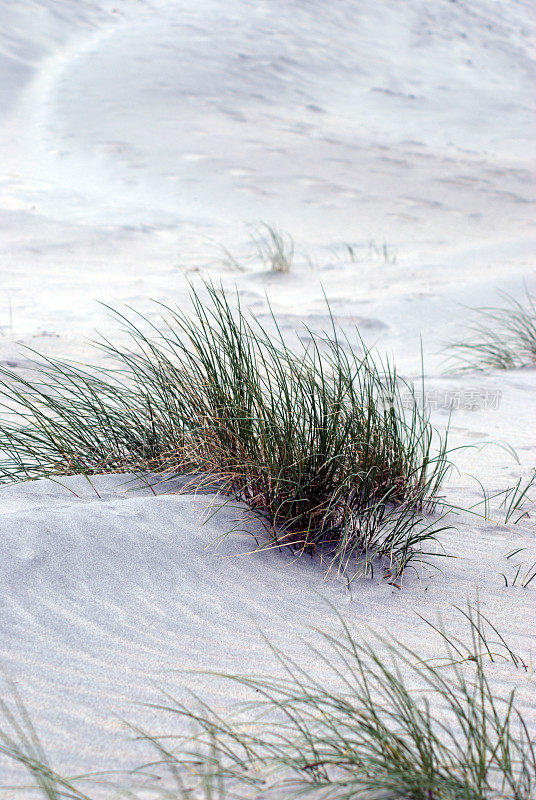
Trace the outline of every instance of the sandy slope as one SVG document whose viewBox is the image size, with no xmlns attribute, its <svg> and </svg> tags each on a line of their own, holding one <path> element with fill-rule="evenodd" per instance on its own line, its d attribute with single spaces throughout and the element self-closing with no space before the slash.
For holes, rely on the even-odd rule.
<svg viewBox="0 0 536 800">
<path fill-rule="evenodd" d="M 69 773 L 103 769 L 125 769 L 142 763 L 148 751 L 124 732 L 118 717 L 158 732 L 178 731 L 178 722 L 135 705 L 156 699 L 155 684 L 183 698 L 185 686 L 229 712 L 242 692 L 224 681 L 180 673 L 185 669 L 214 669 L 236 673 L 279 670 L 259 631 L 318 675 L 319 667 L 300 640 L 307 625 L 330 628 L 334 614 L 327 601 L 366 634 L 367 626 L 396 637 L 430 657 L 442 651 L 416 612 L 435 621 L 439 610 L 446 623 L 459 630 L 461 619 L 451 607 L 479 594 L 482 611 L 505 626 L 509 644 L 529 662 L 534 656 L 533 631 L 527 626 L 534 609 L 534 589 L 506 588 L 498 571 L 512 572 L 513 566 L 503 557 L 515 547 L 525 546 L 535 559 L 533 530 L 504 530 L 492 524 L 460 520 L 459 530 L 443 536 L 445 550 L 459 557 L 455 560 L 435 559 L 437 569 L 424 568 L 419 574 L 407 572 L 402 591 L 377 580 L 357 581 L 348 593 L 342 578 L 323 583 L 318 564 L 305 558 L 298 563 L 275 551 L 248 556 L 259 528 L 236 507 L 226 506 L 214 514 L 219 502 L 214 497 L 153 493 L 128 476 L 103 476 L 93 479 L 93 487 L 82 477 L 64 479 L 63 486 L 43 481 L 0 489 L 2 636 L 0 653 L 4 666 L 17 683 L 57 765 Z M 499 662 L 491 673 L 501 693 L 516 684 L 530 717 L 534 699 L 533 675 Z M 526 552 L 518 560 L 531 561 Z M 13 771 L 5 764 L 6 777 Z"/>
<path fill-rule="evenodd" d="M 114 326 L 93 299 L 116 300 L 150 310 L 148 297 L 183 305 L 189 281 L 210 275 L 240 289 L 245 304 L 266 321 L 266 292 L 289 335 L 302 319 L 320 330 L 328 324 L 322 291 L 346 330 L 356 323 L 367 340 L 391 351 L 405 375 L 419 373 L 421 334 L 434 421 L 444 426 L 453 396 L 460 404 L 452 413 L 453 445 L 503 438 L 517 448 L 521 466 L 497 447 L 455 455 L 461 471 L 448 490 L 452 502 L 468 505 L 481 497 L 474 475 L 491 491 L 502 490 L 535 465 L 533 371 L 485 376 L 442 375 L 441 343 L 460 332 L 468 314 L 462 305 L 493 301 L 498 288 L 519 293 L 524 279 L 534 286 L 534 140 L 535 18 L 530 0 L 456 2 L 315 0 L 217 1 L 105 0 L 0 0 L 0 361 L 24 370 L 28 356 L 14 340 L 51 352 L 86 357 L 83 338 Z M 451 604 L 479 594 L 484 610 L 504 628 L 522 655 L 530 656 L 536 580 L 526 589 L 504 586 L 504 578 L 536 561 L 533 519 L 512 530 L 473 518 L 459 518 L 459 532 L 444 535 L 444 548 L 459 560 L 437 560 L 442 570 L 407 575 L 402 592 L 376 581 L 361 582 L 349 596 L 342 581 L 323 583 L 315 563 L 293 563 L 275 553 L 235 559 L 249 541 L 230 536 L 216 549 L 216 538 L 236 524 L 237 512 L 227 509 L 201 527 L 209 499 L 125 491 L 125 477 L 96 479 L 100 498 L 81 477 L 65 481 L 70 490 L 46 482 L 0 489 L 1 658 L 17 681 L 60 767 L 76 770 L 114 766 L 137 763 L 141 747 L 125 740 L 111 711 L 157 728 L 163 724 L 131 702 L 150 698 L 154 682 L 176 690 L 185 680 L 173 670 L 190 666 L 255 671 L 269 659 L 256 628 L 259 623 L 277 643 L 305 659 L 296 635 L 306 621 L 326 625 L 332 617 L 318 591 L 358 624 L 381 626 L 431 654 L 434 646 L 413 611 L 452 618 Z M 269 276 L 253 261 L 241 273 L 217 263 L 220 241 L 247 258 L 247 223 L 261 219 L 286 227 L 297 237 L 298 260 L 290 276 Z M 497 666 L 499 687 L 521 684 L 527 704 L 533 703 L 532 677 Z M 235 699 L 228 685 L 202 683 L 201 690 L 226 709 Z M 471 396 L 500 398 L 472 409 Z M 359 259 L 350 261 L 342 243 L 352 244 Z M 504 557 L 516 547 L 525 548 L 515 562 Z M 378 251 L 387 242 L 388 260 Z"/>
</svg>

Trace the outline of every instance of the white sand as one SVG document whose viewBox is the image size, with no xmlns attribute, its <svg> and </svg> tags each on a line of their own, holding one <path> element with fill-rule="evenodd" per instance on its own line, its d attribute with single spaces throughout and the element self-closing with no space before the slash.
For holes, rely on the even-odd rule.
<svg viewBox="0 0 536 800">
<path fill-rule="evenodd" d="M 445 548 L 459 557 L 417 574 L 406 572 L 402 591 L 375 580 L 357 581 L 349 594 L 342 579 L 323 582 L 317 563 L 305 558 L 297 562 L 275 551 L 240 556 L 255 547 L 250 533 L 258 532 L 258 526 L 244 518 L 238 508 L 225 507 L 214 516 L 214 498 L 171 495 L 155 497 L 149 489 L 136 489 L 136 482 L 127 476 L 99 476 L 93 479 L 94 490 L 82 476 L 64 479 L 64 487 L 45 481 L 2 489 L 1 541 L 2 629 L 1 657 L 8 674 L 13 675 L 56 764 L 69 774 L 102 769 L 124 769 L 142 764 L 148 752 L 124 732 L 116 715 L 158 733 L 181 729 L 178 722 L 134 705 L 157 699 L 155 684 L 184 699 L 183 687 L 191 687 L 222 710 L 232 710 L 240 692 L 233 683 L 180 673 L 184 669 L 208 669 L 245 673 L 278 669 L 259 632 L 259 625 L 268 638 L 314 671 L 319 669 L 299 637 L 309 638 L 304 626 L 331 627 L 334 615 L 326 600 L 366 633 L 366 625 L 399 638 L 430 658 L 442 650 L 416 612 L 436 622 L 438 610 L 453 629 L 459 631 L 461 618 L 451 606 L 475 599 L 478 589 L 482 611 L 501 625 L 511 646 L 528 661 L 535 656 L 530 620 L 534 612 L 534 588 L 506 588 L 498 570 L 513 572 L 504 555 L 516 547 L 527 547 L 535 561 L 534 532 L 501 530 L 489 523 L 460 522 L 459 532 L 444 535 Z M 491 672 L 500 692 L 519 685 L 521 705 L 534 708 L 533 675 L 499 662 Z"/>
<path fill-rule="evenodd" d="M 517 448 L 521 465 L 496 447 L 458 453 L 448 498 L 468 506 L 481 496 L 474 475 L 492 492 L 505 488 L 535 465 L 534 371 L 444 377 L 441 343 L 460 334 L 470 305 L 495 301 L 498 288 L 521 294 L 523 280 L 534 286 L 535 19 L 531 1 L 353 1 L 141 0 L 0 0 L 0 362 L 26 366 L 20 342 L 53 354 L 89 357 L 85 337 L 115 327 L 95 300 L 126 302 L 149 311 L 149 298 L 184 304 L 189 280 L 210 276 L 240 289 L 245 304 L 263 319 L 267 311 L 265 291 L 289 333 L 302 320 L 321 330 L 327 321 L 321 287 L 345 329 L 357 322 L 367 341 L 393 353 L 403 374 L 419 374 L 421 335 L 436 424 L 446 425 L 446 392 L 464 405 L 473 393 L 501 394 L 499 408 L 454 409 L 452 444 L 501 439 Z M 148 490 L 125 493 L 125 476 L 96 478 L 100 499 L 83 478 L 69 478 L 62 487 L 46 482 L 0 489 L 1 659 L 16 681 L 58 768 L 70 771 L 130 766 L 142 760 L 141 747 L 125 738 L 116 714 L 158 729 L 165 723 L 132 703 L 155 697 L 154 683 L 176 691 L 192 680 L 174 671 L 186 667 L 255 672 L 271 662 L 255 626 L 294 655 L 307 657 L 296 636 L 305 623 L 328 625 L 333 616 L 320 595 L 357 623 L 386 630 L 430 654 L 437 650 L 415 612 L 457 621 L 450 604 L 476 598 L 526 659 L 533 653 L 535 579 L 528 588 L 505 587 L 503 577 L 536 562 L 534 517 L 510 529 L 466 515 L 442 543 L 458 560 L 437 559 L 441 570 L 407 574 L 401 591 L 373 579 L 356 584 L 349 596 L 342 581 L 323 582 L 318 565 L 274 553 L 229 559 L 250 546 L 247 540 L 230 536 L 216 549 L 216 538 L 234 526 L 240 514 L 228 508 L 201 527 L 209 499 L 189 496 L 154 497 Z M 288 229 L 296 238 L 298 258 L 290 276 L 272 276 L 250 261 L 242 273 L 217 263 L 220 242 L 245 258 L 248 224 L 262 219 Z M 498 687 L 520 685 L 522 702 L 534 708 L 533 676 L 497 665 Z M 197 689 L 224 709 L 232 707 L 236 687 L 197 679 Z M 386 263 L 377 250 L 385 242 L 396 263 Z M 349 261 L 342 243 L 354 246 L 358 262 Z M 517 546 L 525 548 L 515 560 L 504 557 Z M 7 781 L 14 776 L 0 761 Z"/>
</svg>

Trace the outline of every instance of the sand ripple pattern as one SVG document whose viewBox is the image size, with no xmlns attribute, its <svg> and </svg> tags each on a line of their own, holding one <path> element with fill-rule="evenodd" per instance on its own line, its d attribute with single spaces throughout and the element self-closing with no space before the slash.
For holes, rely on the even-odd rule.
<svg viewBox="0 0 536 800">
<path fill-rule="evenodd" d="M 326 598 L 347 618 L 362 626 L 383 630 L 430 654 L 438 652 L 429 632 L 410 609 L 435 617 L 438 606 L 447 620 L 455 617 L 450 604 L 462 601 L 474 574 L 485 611 L 511 620 L 508 635 L 521 652 L 528 653 L 531 633 L 526 621 L 533 615 L 533 591 L 502 591 L 496 575 L 496 558 L 488 547 L 491 534 L 498 549 L 512 544 L 512 534 L 475 530 L 468 545 L 467 531 L 450 535 L 445 544 L 463 556 L 443 567 L 445 573 L 427 570 L 418 576 L 409 574 L 402 592 L 377 580 L 360 581 L 349 594 L 342 580 L 323 581 L 319 564 L 310 559 L 295 560 L 276 551 L 243 555 L 255 545 L 252 535 L 261 529 L 240 507 L 211 496 L 179 495 L 160 485 L 157 496 L 130 475 L 92 477 L 93 487 L 81 476 L 62 479 L 62 485 L 45 480 L 0 489 L 0 577 L 2 613 L 0 656 L 9 675 L 14 678 L 57 766 L 70 773 L 113 768 L 126 769 L 143 762 L 148 752 L 123 729 L 122 718 L 156 731 L 177 731 L 178 723 L 136 704 L 158 698 L 158 685 L 182 697 L 184 688 L 194 689 L 222 710 L 231 710 L 241 695 L 237 687 L 222 680 L 188 674 L 183 670 L 210 669 L 238 673 L 278 670 L 260 632 L 313 669 L 318 669 L 302 641 L 308 625 L 329 627 L 335 618 Z M 498 668 L 497 680 L 507 686 L 517 681 L 527 691 L 527 676 Z M 3 772 L 15 781 L 11 768 L 6 764 Z"/>
</svg>

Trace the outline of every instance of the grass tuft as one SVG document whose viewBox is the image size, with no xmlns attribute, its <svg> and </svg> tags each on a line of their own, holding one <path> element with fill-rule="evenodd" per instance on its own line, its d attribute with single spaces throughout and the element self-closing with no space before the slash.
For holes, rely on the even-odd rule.
<svg viewBox="0 0 536 800">
<path fill-rule="evenodd" d="M 505 305 L 501 308 L 485 307 L 474 309 L 475 319 L 468 327 L 468 337 L 458 342 L 453 342 L 449 345 L 456 363 L 453 369 L 463 370 L 510 369 L 536 366 L 536 297 L 526 288 L 524 303 L 507 294 L 500 293 Z"/>
<path fill-rule="evenodd" d="M 271 272 L 285 274 L 290 272 L 293 266 L 295 253 L 294 241 L 291 235 L 285 231 L 280 230 L 273 225 L 261 222 L 251 231 L 249 236 L 251 248 L 251 252 L 247 261 L 254 264 L 262 263 L 263 268 Z M 240 260 L 230 252 L 227 248 L 223 248 L 223 263 L 230 268 L 243 271 L 244 267 Z"/>
<path fill-rule="evenodd" d="M 287 232 L 279 230 L 274 226 L 269 225 L 265 223 L 261 223 L 257 229 L 252 233 L 251 238 L 256 250 L 258 256 L 266 268 L 272 272 L 281 273 L 288 273 L 291 271 L 294 259 L 294 242 L 291 236 Z"/>
<path fill-rule="evenodd" d="M 440 524 L 430 517 L 436 507 L 441 486 L 449 467 L 445 440 L 438 436 L 415 401 L 408 410 L 407 387 L 390 363 L 367 351 L 358 335 L 353 345 L 333 324 L 328 336 L 307 331 L 307 341 L 292 350 L 276 324 L 273 335 L 217 287 L 207 286 L 203 295 L 192 291 L 190 312 L 162 307 L 162 328 L 140 315 L 114 312 L 132 344 L 123 348 L 105 340 L 99 344 L 116 366 L 95 371 L 62 361 L 39 360 L 34 378 L 26 379 L 9 370 L 1 369 L 0 395 L 5 410 L 15 415 L 0 424 L 0 481 L 108 472 L 202 473 L 225 493 L 244 501 L 264 520 L 273 544 L 300 553 L 321 554 L 330 568 L 345 569 L 359 561 L 355 571 L 369 573 L 380 558 L 393 581 L 436 537 Z"/>
</svg>

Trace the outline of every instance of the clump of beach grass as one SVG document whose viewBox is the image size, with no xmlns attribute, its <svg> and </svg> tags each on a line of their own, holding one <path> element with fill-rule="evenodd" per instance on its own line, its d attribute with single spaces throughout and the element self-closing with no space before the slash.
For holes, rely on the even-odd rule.
<svg viewBox="0 0 536 800">
<path fill-rule="evenodd" d="M 294 264 L 295 248 L 293 237 L 287 232 L 265 222 L 261 222 L 252 228 L 249 235 L 251 250 L 247 260 L 253 264 L 261 264 L 265 270 L 274 273 L 286 274 L 290 272 Z M 242 262 L 226 248 L 223 248 L 224 259 L 223 263 L 242 272 L 245 268 Z"/>
<path fill-rule="evenodd" d="M 427 623 L 443 642 L 443 654 L 431 660 L 396 641 L 371 634 L 366 642 L 341 616 L 334 631 L 309 630 L 310 657 L 321 667 L 314 675 L 275 646 L 270 645 L 284 677 L 214 675 L 236 683 L 255 700 L 245 702 L 231 720 L 215 713 L 200 699 L 186 704 L 167 693 L 149 707 L 166 716 L 166 729 L 173 718 L 194 733 L 159 736 L 132 729 L 155 748 L 155 758 L 135 771 L 155 776 L 156 784 L 144 787 L 166 800 L 283 800 L 470 800 L 531 800 L 536 790 L 536 757 L 534 735 L 518 706 L 514 690 L 499 697 L 492 676 L 499 662 L 507 669 L 527 671 L 527 665 L 478 607 L 459 608 L 466 625 L 466 634 L 448 632 L 443 625 Z M 0 731 L 0 751 L 29 769 L 44 798 L 90 798 L 79 789 L 80 783 L 58 778 L 40 757 L 42 750 L 15 721 L 15 732 Z M 134 787 L 125 778 L 124 796 L 137 797 Z M 52 775 L 51 791 L 42 781 L 41 763 L 47 780 Z M 174 788 L 163 788 L 167 772 Z"/>
<path fill-rule="evenodd" d="M 218 287 L 207 285 L 203 294 L 192 290 L 190 311 L 162 307 L 161 327 L 137 314 L 114 313 L 132 342 L 123 347 L 104 340 L 99 345 L 116 364 L 112 368 L 93 370 L 63 361 L 39 359 L 34 377 L 26 379 L 4 368 L 0 391 L 4 408 L 15 416 L 0 423 L 0 480 L 7 481 L 81 473 L 86 475 L 107 472 L 201 473 L 221 491 L 245 502 L 264 520 L 272 545 L 321 556 L 329 568 L 343 569 L 359 561 L 358 571 L 369 573 L 381 559 L 388 575 L 395 580 L 415 557 L 423 558 L 441 527 L 432 517 L 449 464 L 446 440 L 437 434 L 416 401 L 408 407 L 407 388 L 390 363 L 369 351 L 357 335 L 353 344 L 333 324 L 328 334 L 307 333 L 307 340 L 292 349 L 273 319 L 275 332 L 271 333 L 241 307 L 238 295 L 233 302 Z"/>
<path fill-rule="evenodd" d="M 291 235 L 285 231 L 280 230 L 274 226 L 262 222 L 251 235 L 252 242 L 255 246 L 257 253 L 265 267 L 272 272 L 281 273 L 287 273 L 291 271 L 294 259 L 295 248 L 293 239 Z"/>
<path fill-rule="evenodd" d="M 455 341 L 449 345 L 455 360 L 455 368 L 464 370 L 477 369 L 511 369 L 536 366 L 536 297 L 526 288 L 524 301 L 505 293 L 500 294 L 503 301 L 503 307 L 484 307 L 473 309 L 474 319 L 468 326 L 467 335 L 462 341 Z"/>
</svg>

